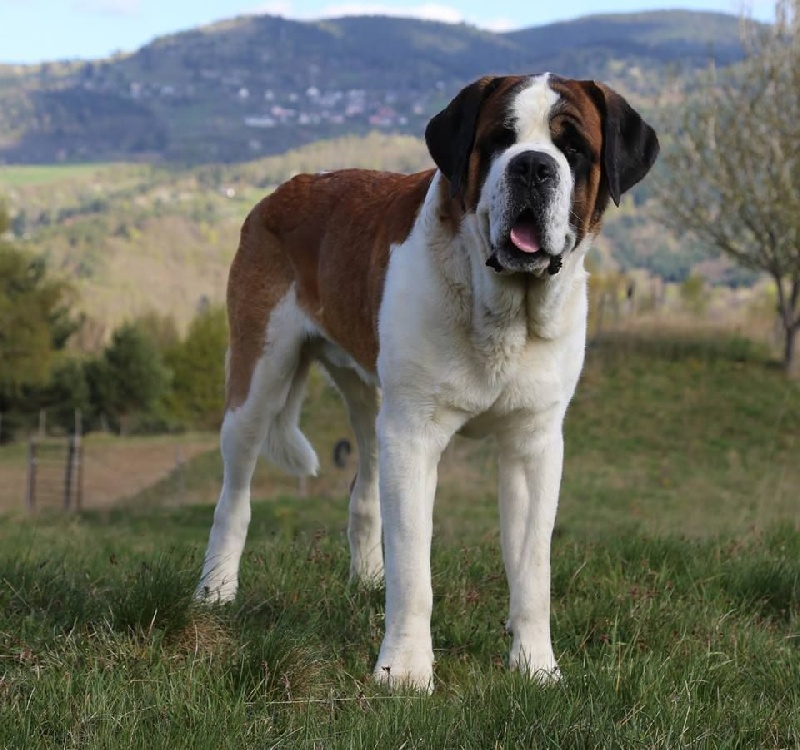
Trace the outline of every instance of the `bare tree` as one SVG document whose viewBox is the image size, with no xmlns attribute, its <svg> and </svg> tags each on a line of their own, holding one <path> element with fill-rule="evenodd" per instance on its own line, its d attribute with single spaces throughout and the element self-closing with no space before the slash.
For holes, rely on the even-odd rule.
<svg viewBox="0 0 800 750">
<path fill-rule="evenodd" d="M 776 5 L 776 23 L 766 29 L 747 22 L 742 25 L 747 53 L 744 63 L 723 71 L 709 70 L 701 85 L 690 93 L 668 136 L 660 179 L 656 182 L 664 224 L 679 232 L 691 232 L 700 240 L 728 255 L 741 265 L 771 275 L 776 287 L 779 317 L 784 333 L 784 367 L 789 374 L 800 374 L 796 349 L 800 322 L 800 0 L 780 0 Z"/>
</svg>

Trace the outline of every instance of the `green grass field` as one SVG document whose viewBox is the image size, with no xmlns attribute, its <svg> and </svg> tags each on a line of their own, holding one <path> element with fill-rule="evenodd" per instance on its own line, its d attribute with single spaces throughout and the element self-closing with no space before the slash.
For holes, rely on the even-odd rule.
<svg viewBox="0 0 800 750">
<path fill-rule="evenodd" d="M 79 178 L 85 179 L 117 165 L 105 163 L 88 163 L 86 164 L 45 165 L 6 165 L 0 167 L 0 190 L 24 186 L 43 185 Z"/>
<path fill-rule="evenodd" d="M 192 460 L 185 481 L 197 504 L 177 506 L 169 480 L 118 508 L 75 516 L 6 517 L 0 529 L 0 747 L 160 748 L 279 747 L 296 748 L 739 747 L 795 748 L 800 740 L 800 389 L 741 342 L 609 342 L 593 348 L 567 426 L 567 459 L 560 514 L 553 546 L 553 639 L 565 680 L 546 689 L 507 672 L 504 665 L 510 643 L 503 630 L 507 594 L 499 550 L 491 445 L 461 441 L 445 456 L 437 505 L 433 559 L 436 690 L 432 697 L 385 694 L 368 681 L 382 633 L 383 593 L 348 587 L 344 496 L 330 485 L 309 483 L 309 497 L 293 499 L 289 491 L 255 502 L 239 597 L 227 607 L 197 608 L 190 601 L 211 519 L 220 466 L 214 453 Z M 340 410 L 327 390 L 314 382 L 305 424 L 322 454 L 342 431 Z M 264 499 L 276 492 L 264 472 L 256 486 Z"/>
</svg>

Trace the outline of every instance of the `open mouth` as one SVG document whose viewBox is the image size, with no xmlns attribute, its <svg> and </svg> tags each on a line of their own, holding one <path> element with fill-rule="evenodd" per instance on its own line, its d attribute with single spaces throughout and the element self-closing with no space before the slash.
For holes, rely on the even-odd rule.
<svg viewBox="0 0 800 750">
<path fill-rule="evenodd" d="M 524 272 L 540 275 L 546 272 L 551 275 L 558 273 L 562 266 L 561 254 L 554 254 L 544 248 L 540 225 L 533 210 L 529 206 L 519 213 L 512 225 L 505 242 L 495 248 L 485 264 L 497 273 L 510 272 Z"/>
<path fill-rule="evenodd" d="M 541 242 L 541 236 L 533 212 L 530 208 L 526 208 L 517 218 L 512 226 L 509 237 L 511 244 L 519 251 L 526 254 L 533 255 L 542 251 Z"/>
</svg>

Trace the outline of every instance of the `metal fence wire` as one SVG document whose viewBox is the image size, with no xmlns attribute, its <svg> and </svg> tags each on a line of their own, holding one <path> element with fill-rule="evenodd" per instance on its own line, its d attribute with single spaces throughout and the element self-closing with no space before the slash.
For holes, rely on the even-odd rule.
<svg viewBox="0 0 800 750">
<path fill-rule="evenodd" d="M 30 513 L 40 509 L 61 507 L 67 510 L 80 510 L 83 498 L 83 468 L 81 439 L 78 435 L 67 438 L 57 439 L 30 439 L 28 451 L 26 492 L 26 508 Z"/>
</svg>

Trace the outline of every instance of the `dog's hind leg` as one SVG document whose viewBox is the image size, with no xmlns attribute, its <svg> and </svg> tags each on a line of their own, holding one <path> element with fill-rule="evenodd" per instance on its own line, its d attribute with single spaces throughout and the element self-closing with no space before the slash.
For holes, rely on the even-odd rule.
<svg viewBox="0 0 800 750">
<path fill-rule="evenodd" d="M 228 407 L 221 430 L 221 449 L 224 465 L 223 486 L 215 512 L 202 574 L 196 593 L 197 598 L 224 601 L 230 600 L 236 595 L 239 565 L 250 519 L 250 485 L 259 452 L 263 450 L 274 463 L 295 474 L 317 474 L 319 460 L 307 440 L 298 429 L 297 422 L 309 365 L 307 320 L 296 304 L 294 290 L 291 286 L 286 294 L 270 312 L 266 335 L 261 331 L 262 350 L 253 368 L 243 396 L 231 398 L 232 380 L 243 354 L 234 347 L 243 345 L 233 335 L 231 342 Z"/>
<path fill-rule="evenodd" d="M 384 571 L 381 541 L 381 523 L 379 493 L 378 449 L 375 425 L 380 399 L 377 387 L 364 381 L 354 369 L 337 365 L 323 355 L 320 362 L 343 397 L 358 445 L 358 469 L 351 487 L 349 505 L 348 536 L 350 548 L 350 580 L 373 584 L 382 580 Z"/>
</svg>

